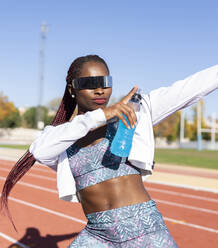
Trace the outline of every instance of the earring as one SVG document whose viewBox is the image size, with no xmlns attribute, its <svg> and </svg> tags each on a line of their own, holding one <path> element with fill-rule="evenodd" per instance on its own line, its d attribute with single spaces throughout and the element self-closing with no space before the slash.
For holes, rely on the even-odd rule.
<svg viewBox="0 0 218 248">
<path fill-rule="evenodd" d="M 70 95 L 73 97 L 71 98 L 75 98 L 75 95 L 74 94 Z"/>
</svg>

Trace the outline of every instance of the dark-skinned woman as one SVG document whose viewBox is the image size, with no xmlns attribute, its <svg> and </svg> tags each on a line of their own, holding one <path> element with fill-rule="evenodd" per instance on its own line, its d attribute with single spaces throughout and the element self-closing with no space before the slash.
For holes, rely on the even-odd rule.
<svg viewBox="0 0 218 248">
<path fill-rule="evenodd" d="M 46 127 L 42 133 L 32 144 L 25 157 L 16 164 L 13 175 L 16 179 L 18 164 L 28 168 L 29 160 L 33 164 L 35 160 L 49 166 L 57 171 L 57 182 L 59 195 L 61 199 L 74 202 L 78 200 L 81 204 L 88 221 L 86 226 L 75 239 L 69 247 L 122 248 L 147 247 L 158 248 L 177 247 L 164 222 L 162 216 L 156 207 L 155 203 L 150 197 L 143 184 L 142 177 L 151 174 L 153 169 L 154 147 L 153 126 L 171 114 L 198 101 L 201 97 L 218 88 L 218 66 L 211 67 L 195 74 L 170 86 L 151 91 L 149 94 L 142 94 L 140 113 L 136 114 L 128 102 L 138 89 L 137 85 L 120 101 L 107 107 L 112 91 L 112 79 L 107 65 L 103 59 L 96 55 L 88 55 L 76 59 L 71 65 L 66 79 L 67 83 L 65 93 L 58 111 L 52 125 Z M 128 157 L 120 157 L 111 153 L 110 147 L 117 130 L 116 118 L 120 119 L 127 128 L 136 127 L 133 139 L 132 148 Z M 10 192 L 5 185 L 3 190 L 4 201 Z M 11 189 L 13 185 L 6 181 L 6 185 Z M 13 176 L 9 174 L 8 180 Z"/>
</svg>

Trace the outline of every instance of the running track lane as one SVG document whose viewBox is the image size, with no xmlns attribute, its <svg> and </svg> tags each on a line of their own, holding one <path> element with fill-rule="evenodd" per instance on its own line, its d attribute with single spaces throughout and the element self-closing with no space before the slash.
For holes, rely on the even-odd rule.
<svg viewBox="0 0 218 248">
<path fill-rule="evenodd" d="M 76 233 L 82 229 L 86 220 L 83 214 L 80 204 L 65 202 L 58 199 L 56 190 L 55 173 L 50 169 L 44 166 L 36 165 L 30 171 L 13 190 L 9 202 L 10 209 L 19 233 L 16 233 L 6 217 L 0 217 L 0 247 L 5 248 L 9 247 L 9 245 L 18 241 L 26 242 L 21 240 L 26 232 L 27 228 L 33 227 L 36 229 L 29 229 L 31 235 L 35 234 L 41 243 L 38 247 L 61 248 L 67 247 L 74 237 Z M 159 184 L 145 183 L 146 186 L 152 198 L 156 200 L 158 208 L 164 216 L 167 225 L 174 238 L 180 247 L 190 248 L 201 247 L 216 247 L 218 240 L 218 194 L 207 192 L 168 186 Z M 2 189 L 3 183 L 13 163 L 14 162 L 0 161 L 0 189 Z M 33 237 L 29 242 L 36 243 Z"/>
</svg>

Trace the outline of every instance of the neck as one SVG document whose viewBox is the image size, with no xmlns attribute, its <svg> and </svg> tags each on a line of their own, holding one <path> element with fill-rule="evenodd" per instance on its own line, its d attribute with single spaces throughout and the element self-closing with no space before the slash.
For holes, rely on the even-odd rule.
<svg viewBox="0 0 218 248">
<path fill-rule="evenodd" d="M 78 114 L 77 112 L 78 116 L 80 114 L 84 114 L 90 110 L 86 110 L 82 108 L 79 106 L 78 107 Z"/>
<path fill-rule="evenodd" d="M 84 114 L 89 111 L 93 111 L 97 109 L 97 108 L 92 110 L 90 109 L 84 109 L 78 106 L 78 110 L 77 115 L 82 114 Z"/>
</svg>

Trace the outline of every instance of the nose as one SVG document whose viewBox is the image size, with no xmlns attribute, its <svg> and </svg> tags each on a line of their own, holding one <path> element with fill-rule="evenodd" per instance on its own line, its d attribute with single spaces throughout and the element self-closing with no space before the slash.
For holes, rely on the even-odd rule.
<svg viewBox="0 0 218 248">
<path fill-rule="evenodd" d="M 96 94 L 100 95 L 104 94 L 104 89 L 102 88 L 96 88 L 94 92 Z"/>
</svg>

